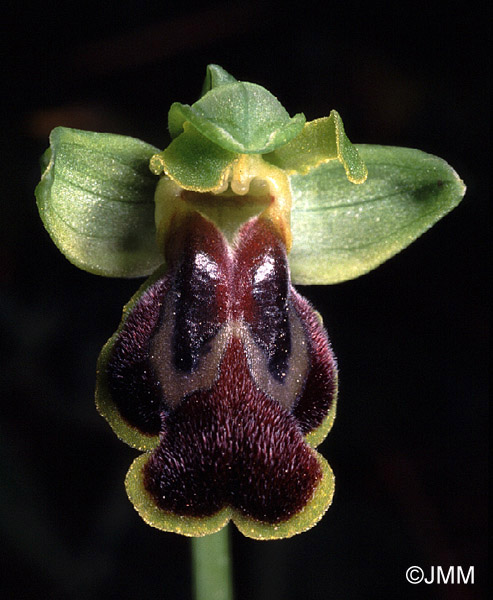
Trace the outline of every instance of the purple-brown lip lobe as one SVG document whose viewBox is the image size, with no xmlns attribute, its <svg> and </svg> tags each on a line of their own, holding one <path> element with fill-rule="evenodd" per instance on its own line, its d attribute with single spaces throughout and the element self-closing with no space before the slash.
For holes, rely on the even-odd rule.
<svg viewBox="0 0 493 600">
<path fill-rule="evenodd" d="M 137 301 L 120 332 L 107 365 L 107 377 L 112 398 L 124 420 L 143 433 L 160 436 L 160 444 L 152 453 L 144 468 L 144 484 L 157 506 L 165 511 L 198 517 L 211 516 L 227 504 L 254 519 L 273 524 L 285 521 L 305 507 L 322 476 L 315 453 L 303 438 L 322 423 L 334 402 L 336 390 L 336 367 L 327 336 L 311 306 L 291 285 L 285 248 L 269 222 L 256 218 L 242 226 L 234 246 L 230 246 L 214 224 L 195 212 L 180 222 L 168 244 L 168 273 L 148 287 Z"/>
</svg>

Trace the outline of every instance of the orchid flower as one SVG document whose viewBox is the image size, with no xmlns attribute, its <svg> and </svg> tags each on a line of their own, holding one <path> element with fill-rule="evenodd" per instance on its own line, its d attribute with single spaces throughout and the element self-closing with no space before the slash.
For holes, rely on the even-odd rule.
<svg viewBox="0 0 493 600">
<path fill-rule="evenodd" d="M 334 492 L 334 476 L 326 460 L 315 449 L 329 432 L 335 417 L 338 378 L 336 360 L 319 314 L 294 288 L 294 284 L 333 284 L 363 275 L 403 249 L 459 203 L 466 189 L 454 170 L 441 159 L 414 149 L 350 144 L 338 112 L 307 123 L 303 114 L 291 116 L 271 93 L 257 84 L 237 81 L 219 66 L 209 65 L 201 97 L 192 106 L 174 102 L 169 112 L 170 144 L 162 151 L 135 138 L 63 128 L 53 130 L 36 193 L 40 215 L 55 244 L 76 266 L 95 274 L 116 277 L 150 276 L 124 309 L 120 327 L 103 348 L 97 366 L 96 407 L 122 441 L 143 452 L 131 465 L 125 482 L 128 496 L 146 523 L 160 529 L 197 537 L 219 531 L 231 519 L 246 536 L 258 539 L 285 538 L 307 530 L 319 521 L 329 506 Z"/>
</svg>

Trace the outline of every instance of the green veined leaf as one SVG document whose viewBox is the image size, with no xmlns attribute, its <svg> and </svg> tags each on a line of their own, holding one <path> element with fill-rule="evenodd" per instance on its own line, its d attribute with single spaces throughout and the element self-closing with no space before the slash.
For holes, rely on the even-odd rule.
<svg viewBox="0 0 493 600">
<path fill-rule="evenodd" d="M 139 140 L 121 135 L 87 132 L 57 126 L 50 135 L 50 147 L 42 157 L 43 176 L 35 191 L 40 214 L 46 228 L 57 246 L 75 266 L 95 274 L 119 277 L 136 277 L 148 274 L 164 261 L 155 241 L 154 206 L 154 192 L 158 180 L 149 170 L 149 160 L 158 149 Z"/>
<path fill-rule="evenodd" d="M 293 244 L 290 259 L 293 282 L 300 284 L 326 284 L 339 282 L 357 277 L 373 269 L 407 246 L 457 205 L 465 194 L 465 186 L 453 169 L 443 159 L 412 149 L 369 145 L 358 145 L 357 149 L 368 168 L 368 180 L 359 186 L 351 184 L 335 163 L 322 164 L 305 175 L 294 175 L 290 178 L 293 194 L 292 222 Z"/>
<path fill-rule="evenodd" d="M 341 118 L 337 111 L 332 110 L 330 116 L 322 118 L 306 123 L 301 133 L 287 144 L 278 148 L 273 152 L 265 156 L 266 160 L 292 174 L 297 173 L 304 174 L 324 163 L 337 160 L 343 165 L 348 179 L 354 183 L 363 183 L 367 176 L 367 170 L 356 149 L 346 136 Z"/>
<path fill-rule="evenodd" d="M 217 86 L 210 90 L 191 106 L 179 103 L 172 104 L 169 113 L 169 128 L 172 139 L 176 137 L 182 132 L 184 122 L 189 121 L 202 135 L 228 152 L 249 154 L 267 153 L 288 142 L 300 133 L 305 122 L 305 116 L 300 113 L 291 118 L 279 101 L 263 87 L 249 82 L 237 82 Z"/>
</svg>

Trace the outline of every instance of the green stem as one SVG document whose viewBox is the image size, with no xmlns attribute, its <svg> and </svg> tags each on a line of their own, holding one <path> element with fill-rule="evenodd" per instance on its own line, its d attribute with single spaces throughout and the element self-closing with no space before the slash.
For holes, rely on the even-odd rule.
<svg viewBox="0 0 493 600">
<path fill-rule="evenodd" d="M 229 525 L 217 533 L 199 538 L 192 538 L 192 564 L 194 595 L 194 600 L 233 600 L 232 575 L 230 548 L 230 538 Z"/>
</svg>

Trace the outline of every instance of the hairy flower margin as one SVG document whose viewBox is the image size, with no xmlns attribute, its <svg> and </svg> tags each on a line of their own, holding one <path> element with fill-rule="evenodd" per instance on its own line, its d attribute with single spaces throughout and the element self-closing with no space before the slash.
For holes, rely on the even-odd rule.
<svg viewBox="0 0 493 600">
<path fill-rule="evenodd" d="M 172 104 L 168 121 L 172 141 L 163 152 L 137 139 L 56 127 L 42 160 L 43 174 L 35 193 L 43 223 L 60 250 L 77 266 L 95 274 L 119 277 L 137 277 L 152 274 L 124 309 L 121 325 L 102 350 L 98 364 L 96 399 L 98 409 L 123 441 L 144 452 L 132 464 L 126 479 L 127 494 L 145 521 L 163 530 L 195 537 L 214 533 L 231 520 L 246 535 L 257 539 L 286 538 L 310 528 L 321 518 L 333 499 L 334 477 L 328 463 L 314 448 L 324 440 L 334 420 L 337 391 L 337 364 L 319 316 L 292 284 L 332 284 L 365 274 L 404 248 L 459 203 L 466 189 L 452 168 L 439 158 L 412 149 L 350 144 L 338 112 L 307 123 L 302 113 L 291 117 L 276 98 L 260 85 L 238 81 L 217 65 L 209 65 L 200 99 L 192 105 Z"/>
</svg>

